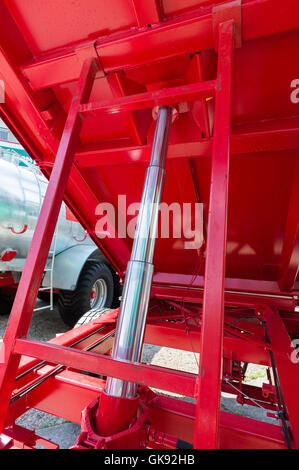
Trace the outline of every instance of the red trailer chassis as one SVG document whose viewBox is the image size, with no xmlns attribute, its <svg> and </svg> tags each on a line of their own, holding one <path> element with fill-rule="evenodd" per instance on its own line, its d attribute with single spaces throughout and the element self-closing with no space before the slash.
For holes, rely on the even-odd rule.
<svg viewBox="0 0 299 470">
<path fill-rule="evenodd" d="M 177 1 L 118 2 L 105 12 L 105 24 L 93 31 L 90 22 L 92 9 L 99 20 L 100 2 L 77 2 L 87 16 L 79 20 L 80 14 L 65 1 L 70 29 L 64 29 L 51 1 L 30 12 L 21 0 L 6 0 L 1 7 L 3 30 L 1 34 L 0 73 L 5 83 L 6 99 L 0 106 L 2 115 L 32 156 L 39 162 L 50 181 L 2 345 L 0 371 L 0 418 L 2 447 L 34 447 L 37 442 L 52 447 L 50 443 L 15 425 L 15 419 L 33 407 L 81 424 L 82 429 L 75 448 L 175 448 L 183 446 L 198 448 L 299 448 L 299 414 L 298 410 L 299 366 L 292 340 L 299 334 L 298 299 L 299 213 L 298 110 L 288 96 L 299 73 L 294 46 L 299 37 L 299 7 L 296 1 L 254 0 L 225 2 L 209 1 L 187 1 L 183 9 Z M 166 105 L 174 106 L 178 117 L 172 126 L 167 154 L 165 200 L 172 201 L 178 192 L 182 202 L 204 202 L 204 230 L 206 241 L 199 250 L 185 250 L 167 241 L 157 240 L 155 268 L 144 342 L 200 353 L 199 375 L 136 362 L 116 360 L 110 357 L 118 309 L 47 343 L 26 339 L 37 294 L 63 197 L 123 279 L 125 274 L 132 242 L 116 233 L 116 237 L 99 239 L 96 233 L 96 206 L 102 201 L 116 204 L 116 195 L 125 193 L 132 202 L 140 199 L 142 178 L 153 140 L 152 109 Z M 277 414 L 280 427 L 220 411 L 221 390 L 234 394 L 239 402 L 263 407 Z M 108 397 L 104 391 L 107 376 L 138 384 L 138 398 L 130 401 L 134 417 L 128 424 L 128 402 Z M 261 388 L 245 384 L 241 363 L 251 362 L 272 367 L 273 379 Z M 152 388 L 194 398 L 195 405 L 153 392 Z M 103 436 L 98 433 L 98 407 L 106 430 Z M 11 38 L 13 32 L 18 43 L 18 53 Z M 44 36 L 45 18 L 49 30 Z"/>
</svg>

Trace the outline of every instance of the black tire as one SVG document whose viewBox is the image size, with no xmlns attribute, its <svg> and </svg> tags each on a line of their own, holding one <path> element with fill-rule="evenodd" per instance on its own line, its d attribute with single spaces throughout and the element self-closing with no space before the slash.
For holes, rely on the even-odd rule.
<svg viewBox="0 0 299 470">
<path fill-rule="evenodd" d="M 50 292 L 44 291 L 42 291 L 38 293 L 37 297 L 41 300 L 45 302 L 50 303 Z M 55 302 L 57 299 L 57 293 L 53 293 L 53 301 Z"/>
<path fill-rule="evenodd" d="M 97 280 L 102 280 L 105 284 L 107 288 L 107 293 L 104 305 L 101 305 L 102 308 L 110 308 L 112 304 L 114 296 L 114 284 L 113 277 L 109 268 L 105 264 L 93 262 L 87 262 L 84 267 L 81 273 L 75 291 L 60 291 L 58 299 L 58 306 L 60 315 L 63 321 L 69 326 L 73 327 L 76 323 L 83 315 L 87 311 L 91 310 L 91 302 L 90 304 L 92 289 Z"/>
<path fill-rule="evenodd" d="M 75 328 L 76 328 L 90 322 L 90 321 L 94 320 L 99 317 L 113 310 L 114 309 L 108 308 L 100 308 L 96 309 L 92 309 L 86 312 L 76 323 L 74 327 Z"/>
<path fill-rule="evenodd" d="M 120 300 L 119 300 L 122 294 L 122 290 L 123 286 L 120 283 L 120 279 L 118 275 L 112 270 L 111 270 L 114 281 L 114 295 L 112 305 L 111 307 L 114 308 L 118 308 L 120 305 Z"/>
<path fill-rule="evenodd" d="M 9 315 L 11 311 L 15 297 L 15 293 L 13 294 L 8 295 L 3 292 L 1 288 L 0 290 L 0 315 Z"/>
<path fill-rule="evenodd" d="M 97 309 L 92 309 L 86 312 L 77 322 L 74 327 L 75 328 L 76 328 L 83 325 L 88 323 L 93 320 L 113 310 L 114 309 L 106 308 L 95 308 Z M 106 377 L 98 374 L 97 374 L 86 372 L 80 372 L 84 375 L 90 376 L 102 379 L 103 381 Z"/>
</svg>

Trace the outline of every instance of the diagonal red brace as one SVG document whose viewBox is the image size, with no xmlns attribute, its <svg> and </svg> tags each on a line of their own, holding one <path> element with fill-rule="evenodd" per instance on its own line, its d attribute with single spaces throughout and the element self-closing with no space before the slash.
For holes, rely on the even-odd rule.
<svg viewBox="0 0 299 470">
<path fill-rule="evenodd" d="M 79 139 L 83 118 L 79 112 L 81 104 L 85 103 L 89 98 L 95 77 L 98 69 L 94 58 L 87 58 L 83 65 L 76 93 L 73 97 L 59 146 L 45 197 L 26 261 L 13 306 L 0 353 L 0 433 L 3 429 L 6 415 L 21 355 L 14 351 L 16 339 L 26 337 L 28 332 L 38 291 L 41 281 L 65 190 L 72 165 L 74 156 Z"/>
</svg>

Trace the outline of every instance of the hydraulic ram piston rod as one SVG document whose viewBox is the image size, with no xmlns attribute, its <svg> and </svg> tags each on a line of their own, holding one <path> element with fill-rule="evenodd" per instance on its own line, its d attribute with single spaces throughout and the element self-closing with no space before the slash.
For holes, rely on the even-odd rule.
<svg viewBox="0 0 299 470">
<path fill-rule="evenodd" d="M 169 134 L 172 118 L 173 108 L 166 106 L 159 108 L 149 166 L 147 170 L 140 209 L 137 221 L 135 236 L 130 260 L 127 267 L 122 298 L 119 313 L 116 334 L 112 356 L 114 360 L 123 360 L 135 362 L 140 361 L 142 351 L 145 326 L 154 269 L 153 260 L 158 224 L 159 206 L 162 196 L 165 174 L 165 165 Z M 136 394 L 136 384 L 113 378 L 107 378 L 105 393 L 111 396 L 123 398 L 134 398 Z"/>
</svg>

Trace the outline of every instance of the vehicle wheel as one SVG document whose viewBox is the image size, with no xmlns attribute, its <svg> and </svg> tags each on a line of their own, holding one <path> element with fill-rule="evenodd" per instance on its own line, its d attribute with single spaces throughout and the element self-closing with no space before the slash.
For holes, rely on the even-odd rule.
<svg viewBox="0 0 299 470">
<path fill-rule="evenodd" d="M 11 311 L 12 307 L 15 297 L 15 293 L 11 294 L 5 294 L 1 288 L 0 290 L 0 315 L 9 315 Z"/>
<path fill-rule="evenodd" d="M 38 293 L 37 297 L 41 300 L 45 302 L 50 303 L 50 293 L 46 291 L 42 291 Z M 53 293 L 53 301 L 54 303 L 57 299 L 57 293 Z"/>
<path fill-rule="evenodd" d="M 86 324 L 95 319 L 113 310 L 114 309 L 106 308 L 97 308 L 88 311 L 78 320 L 74 327 L 75 328 L 76 328 L 84 324 Z M 103 380 L 105 379 L 105 377 L 101 375 L 82 371 L 81 374 L 94 377 L 99 378 Z"/>
<path fill-rule="evenodd" d="M 118 275 L 113 271 L 112 272 L 112 273 L 114 281 L 114 295 L 112 304 L 112 308 L 118 308 L 120 305 L 120 300 L 119 300 L 122 294 L 122 290 L 123 286 L 120 283 L 120 279 Z"/>
<path fill-rule="evenodd" d="M 67 325 L 73 327 L 83 314 L 91 309 L 102 308 L 110 308 L 112 304 L 114 295 L 114 286 L 113 277 L 109 268 L 104 264 L 91 262 L 87 262 L 84 267 L 80 275 L 76 289 L 73 291 L 60 291 L 58 299 L 58 306 L 61 317 Z"/>
<path fill-rule="evenodd" d="M 92 309 L 86 312 L 76 323 L 74 327 L 75 328 L 76 328 L 90 322 L 90 321 L 94 320 L 99 317 L 113 310 L 114 309 L 108 308 L 99 308 L 95 309 Z"/>
</svg>

